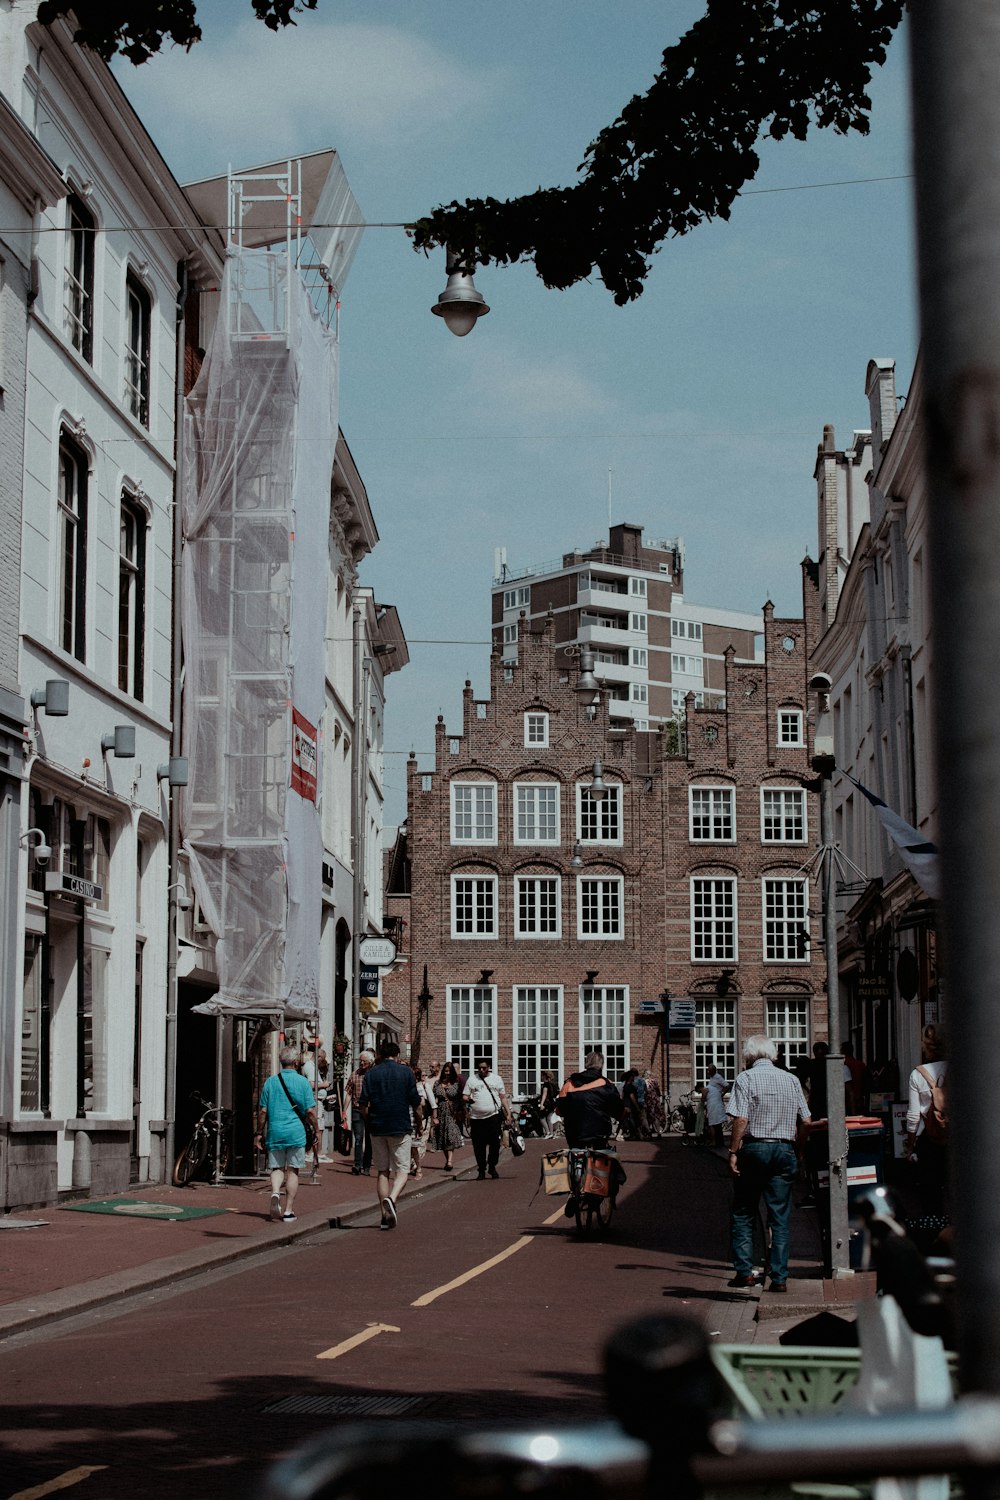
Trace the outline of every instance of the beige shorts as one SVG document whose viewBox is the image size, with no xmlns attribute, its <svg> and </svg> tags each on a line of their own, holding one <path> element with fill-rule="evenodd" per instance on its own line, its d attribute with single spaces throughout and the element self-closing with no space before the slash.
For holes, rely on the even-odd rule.
<svg viewBox="0 0 1000 1500">
<path fill-rule="evenodd" d="M 399 1136 L 371 1136 L 372 1161 L 377 1171 L 392 1174 L 409 1174 L 412 1138 L 410 1134 Z"/>
</svg>

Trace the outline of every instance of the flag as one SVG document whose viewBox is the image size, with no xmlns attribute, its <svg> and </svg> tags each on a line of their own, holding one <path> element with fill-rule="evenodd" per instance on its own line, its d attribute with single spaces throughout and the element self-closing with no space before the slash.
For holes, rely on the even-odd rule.
<svg viewBox="0 0 1000 1500">
<path fill-rule="evenodd" d="M 872 805 L 884 830 L 899 850 L 904 862 L 928 896 L 935 900 L 941 899 L 941 882 L 939 856 L 937 846 L 909 824 L 879 797 L 848 773 L 843 772 L 847 779 L 853 783 Z"/>
</svg>

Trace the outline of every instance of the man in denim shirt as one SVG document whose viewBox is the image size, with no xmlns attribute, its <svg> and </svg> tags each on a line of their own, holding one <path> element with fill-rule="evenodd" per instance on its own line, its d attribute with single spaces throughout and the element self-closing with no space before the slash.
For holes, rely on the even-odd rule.
<svg viewBox="0 0 1000 1500">
<path fill-rule="evenodd" d="M 382 1214 L 381 1230 L 391 1230 L 397 1226 L 396 1203 L 409 1174 L 412 1139 L 412 1110 L 419 1110 L 422 1104 L 412 1069 L 399 1062 L 399 1045 L 387 1039 L 380 1042 L 378 1062 L 364 1074 L 359 1105 L 372 1141 L 372 1159 L 378 1173 L 377 1185 Z"/>
</svg>

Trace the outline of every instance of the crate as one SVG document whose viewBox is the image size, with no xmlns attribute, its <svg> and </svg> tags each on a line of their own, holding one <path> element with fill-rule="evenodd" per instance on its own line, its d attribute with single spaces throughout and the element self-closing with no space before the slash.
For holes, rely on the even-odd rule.
<svg viewBox="0 0 1000 1500">
<path fill-rule="evenodd" d="M 826 1414 L 834 1410 L 857 1383 L 860 1366 L 860 1351 L 856 1348 L 843 1349 L 823 1346 L 714 1345 L 712 1354 L 729 1400 L 728 1415 L 758 1419 L 786 1416 Z"/>
</svg>

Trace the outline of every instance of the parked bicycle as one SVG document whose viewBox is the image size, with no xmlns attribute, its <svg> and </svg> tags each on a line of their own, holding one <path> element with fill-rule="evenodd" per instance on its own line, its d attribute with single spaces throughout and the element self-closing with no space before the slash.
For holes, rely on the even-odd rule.
<svg viewBox="0 0 1000 1500">
<path fill-rule="evenodd" d="M 227 1107 L 214 1105 L 196 1092 L 190 1095 L 204 1110 L 195 1125 L 191 1138 L 176 1160 L 173 1172 L 173 1185 L 184 1186 L 201 1173 L 207 1162 L 214 1170 L 217 1138 L 219 1145 L 218 1171 L 220 1175 L 227 1170 L 232 1152 L 233 1111 Z"/>
<path fill-rule="evenodd" d="M 686 1137 L 692 1136 L 694 1132 L 701 1095 L 699 1090 L 692 1090 L 679 1096 L 677 1103 L 670 1108 L 667 1117 L 667 1129 L 671 1132 L 680 1132 Z"/>
</svg>

